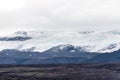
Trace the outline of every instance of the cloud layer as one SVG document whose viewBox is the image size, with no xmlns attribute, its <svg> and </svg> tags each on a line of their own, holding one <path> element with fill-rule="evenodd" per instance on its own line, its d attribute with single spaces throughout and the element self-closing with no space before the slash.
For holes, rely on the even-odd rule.
<svg viewBox="0 0 120 80">
<path fill-rule="evenodd" d="M 0 33 L 2 33 L 6 31 L 6 33 L 19 30 L 36 30 L 40 29 L 45 30 L 71 30 L 90 30 L 109 29 L 120 29 L 120 9 L 119 11 L 120 5 L 120 0 L 22 0 L 25 1 L 25 5 L 23 8 L 15 10 L 7 11 L 9 10 L 0 10 Z"/>
</svg>

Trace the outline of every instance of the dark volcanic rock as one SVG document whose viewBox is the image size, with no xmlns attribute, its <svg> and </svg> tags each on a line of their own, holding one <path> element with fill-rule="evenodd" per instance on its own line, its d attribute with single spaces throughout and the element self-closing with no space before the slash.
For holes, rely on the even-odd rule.
<svg viewBox="0 0 120 80">
<path fill-rule="evenodd" d="M 52 65 L 0 65 L 0 80 L 120 80 L 120 64 L 118 63 L 114 64 L 63 64 L 65 65 L 61 64 L 60 66 L 60 64 Z"/>
<path fill-rule="evenodd" d="M 15 37 L 0 37 L 0 41 L 23 41 L 31 39 L 31 37 L 25 37 L 17 36 Z"/>
</svg>

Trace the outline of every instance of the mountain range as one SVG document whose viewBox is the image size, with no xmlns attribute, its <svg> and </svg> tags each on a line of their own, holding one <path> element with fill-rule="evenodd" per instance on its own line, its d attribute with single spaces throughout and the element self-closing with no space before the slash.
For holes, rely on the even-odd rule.
<svg viewBox="0 0 120 80">
<path fill-rule="evenodd" d="M 120 36 L 120 32 L 118 31 L 94 31 L 78 32 L 74 32 L 56 31 L 29 31 L 27 32 L 23 31 L 19 31 L 10 35 L 2 36 L 0 36 L 0 64 L 53 64 L 76 63 L 104 63 L 119 62 L 120 60 L 120 42 L 119 40 Z"/>
<path fill-rule="evenodd" d="M 120 31 L 116 31 L 112 30 L 114 31 L 90 31 L 78 32 L 72 31 L 74 32 L 57 31 L 24 31 L 19 31 L 9 35 L 1 36 L 0 37 L 0 51 L 4 50 L 5 49 L 14 49 L 22 51 L 42 52 L 46 51 L 51 49 L 53 52 L 57 52 L 58 49 L 58 51 L 66 48 L 67 47 L 72 48 L 71 52 L 79 52 L 83 51 L 88 52 L 107 53 L 110 53 L 116 51 L 120 49 Z"/>
</svg>

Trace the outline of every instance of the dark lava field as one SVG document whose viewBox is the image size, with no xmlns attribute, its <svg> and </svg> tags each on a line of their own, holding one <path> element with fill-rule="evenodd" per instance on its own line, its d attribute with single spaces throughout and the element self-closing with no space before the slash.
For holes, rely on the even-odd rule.
<svg viewBox="0 0 120 80">
<path fill-rule="evenodd" d="M 55 64 L 38 65 L 0 65 L 0 80 L 120 80 L 120 63 L 115 63 L 113 64 L 57 64 L 59 65 Z"/>
</svg>

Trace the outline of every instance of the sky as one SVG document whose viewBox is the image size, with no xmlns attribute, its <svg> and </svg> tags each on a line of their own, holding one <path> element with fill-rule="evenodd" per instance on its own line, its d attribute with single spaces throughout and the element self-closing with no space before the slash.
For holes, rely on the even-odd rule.
<svg viewBox="0 0 120 80">
<path fill-rule="evenodd" d="M 101 30 L 116 29 L 120 29 L 120 0 L 0 0 L 0 34 L 6 34 L 17 31 L 42 30 L 63 30 L 67 31 L 94 30 Z"/>
</svg>

